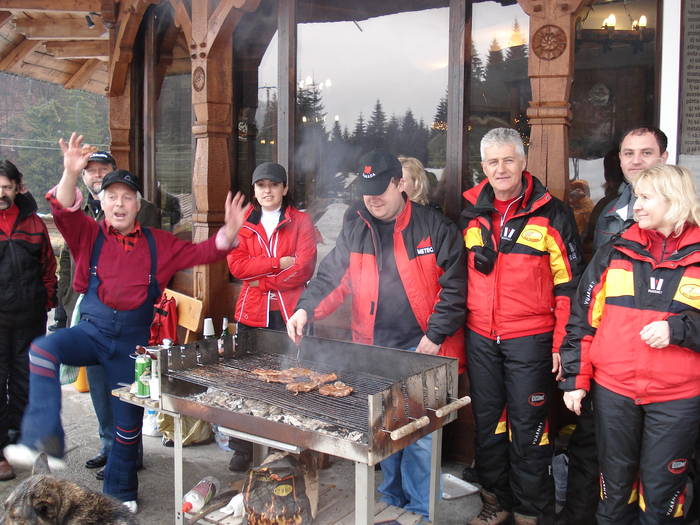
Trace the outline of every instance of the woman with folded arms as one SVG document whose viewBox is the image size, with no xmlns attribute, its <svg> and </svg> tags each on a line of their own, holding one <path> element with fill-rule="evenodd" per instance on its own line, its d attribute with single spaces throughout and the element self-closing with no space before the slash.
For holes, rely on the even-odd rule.
<svg viewBox="0 0 700 525">
<path fill-rule="evenodd" d="M 643 171 L 635 184 L 634 224 L 598 251 L 581 279 L 562 348 L 564 402 L 570 410 L 579 413 L 582 399 L 591 394 L 595 408 L 600 470 L 600 501 L 596 516 L 598 525 L 664 524 L 681 522 L 687 510 L 686 483 L 700 424 L 700 227 L 700 210 L 692 176 L 687 169 L 671 165 L 660 165 Z"/>
</svg>

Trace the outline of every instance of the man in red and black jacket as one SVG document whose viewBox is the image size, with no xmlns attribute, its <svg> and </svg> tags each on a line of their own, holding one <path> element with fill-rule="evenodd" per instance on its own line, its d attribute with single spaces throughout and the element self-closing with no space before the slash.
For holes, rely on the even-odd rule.
<svg viewBox="0 0 700 525">
<path fill-rule="evenodd" d="M 22 175 L 12 162 L 5 160 L 0 163 L 0 450 L 10 443 L 9 431 L 19 429 L 28 397 L 29 379 L 29 365 L 28 350 L 31 341 L 46 332 L 47 312 L 55 305 L 56 285 L 56 263 L 45 224 L 38 216 L 36 202 L 29 193 L 22 193 Z M 0 452 L 0 481 L 15 478 L 13 469 Z"/>
<path fill-rule="evenodd" d="M 583 269 L 576 226 L 572 213 L 527 171 L 523 143 L 518 133 L 513 129 L 497 128 L 488 132 L 481 141 L 482 168 L 487 177 L 481 184 L 465 192 L 466 205 L 460 223 L 468 253 L 467 347 L 472 404 L 476 427 L 476 469 L 482 488 L 482 513 L 468 523 L 474 525 L 508 523 L 513 513 L 516 524 L 533 524 L 552 518 L 554 513 L 554 487 L 550 472 L 552 445 L 549 435 L 548 412 L 552 388 L 552 373 L 560 375 L 559 347 L 563 338 L 570 311 L 570 302 Z"/>
<path fill-rule="evenodd" d="M 352 294 L 352 336 L 354 342 L 409 350 L 458 358 L 463 371 L 466 268 L 464 248 L 457 229 L 451 221 L 432 209 L 411 202 L 398 187 L 403 170 L 397 158 L 388 153 L 371 152 L 362 159 L 359 180 L 364 201 L 347 212 L 334 250 L 321 262 L 317 274 L 299 300 L 296 311 L 286 325 L 292 340 L 299 341 L 308 319 L 324 317 L 336 309 L 348 294 Z M 428 516 L 431 436 L 427 436 L 381 462 L 385 480 L 379 488 L 385 502 Z"/>
</svg>

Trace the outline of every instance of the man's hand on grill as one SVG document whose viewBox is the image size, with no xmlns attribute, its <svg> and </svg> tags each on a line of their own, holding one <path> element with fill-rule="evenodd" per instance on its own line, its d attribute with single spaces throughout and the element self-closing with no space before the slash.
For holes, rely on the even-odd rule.
<svg viewBox="0 0 700 525">
<path fill-rule="evenodd" d="M 287 325 L 287 332 L 289 337 L 295 344 L 299 344 L 302 338 L 305 326 L 308 321 L 308 316 L 306 311 L 302 309 L 298 309 L 288 320 Z"/>
<path fill-rule="evenodd" d="M 433 343 L 425 334 L 421 339 L 417 347 L 415 352 L 428 354 L 433 355 L 437 355 L 440 349 L 440 345 Z"/>
</svg>

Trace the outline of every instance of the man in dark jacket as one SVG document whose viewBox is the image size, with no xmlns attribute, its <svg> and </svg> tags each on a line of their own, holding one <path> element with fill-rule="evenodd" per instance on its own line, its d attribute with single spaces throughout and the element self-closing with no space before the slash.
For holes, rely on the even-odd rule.
<svg viewBox="0 0 700 525">
<path fill-rule="evenodd" d="M 38 216 L 36 203 L 31 195 L 23 192 L 22 175 L 10 161 L 0 161 L 0 450 L 10 443 L 9 430 L 19 429 L 28 397 L 29 369 L 28 349 L 31 341 L 46 332 L 47 312 L 54 306 L 56 290 L 56 264 L 46 226 Z M 15 478 L 13 469 L 0 452 L 0 481 Z"/>
<path fill-rule="evenodd" d="M 558 352 L 569 316 L 571 299 L 583 268 L 576 225 L 571 211 L 527 171 L 523 143 L 518 133 L 513 129 L 497 128 L 486 133 L 481 142 L 482 169 L 486 175 L 485 181 L 464 193 L 467 202 L 461 224 L 468 253 L 467 347 L 472 405 L 476 427 L 476 469 L 482 488 L 483 510 L 469 525 L 494 525 L 509 522 L 513 513 L 516 525 L 548 523 L 554 516 L 554 487 L 550 471 L 553 439 L 549 437 L 548 409 L 552 390 L 552 373 L 559 375 L 561 369 Z"/>
<path fill-rule="evenodd" d="M 114 438 L 114 428 L 111 407 L 111 396 L 102 364 L 87 367 L 87 375 L 90 388 L 90 395 L 98 422 L 98 431 L 101 444 L 99 453 L 86 461 L 85 468 L 99 469 L 96 474 L 98 480 L 103 479 L 105 466 Z M 101 189 L 102 182 L 107 174 L 117 169 L 116 160 L 107 151 L 96 151 L 90 155 L 87 166 L 82 170 L 81 178 L 88 191 L 83 212 L 97 221 L 101 221 L 105 217 L 98 196 Z M 72 285 L 75 268 L 68 248 L 65 244 L 60 253 L 59 266 L 58 297 L 66 312 L 69 326 L 79 295 L 74 289 Z M 137 215 L 138 221 L 142 226 L 160 228 L 160 213 L 157 207 L 141 198 L 141 206 Z"/>
<path fill-rule="evenodd" d="M 299 341 L 308 319 L 325 317 L 336 309 L 348 294 L 352 295 L 352 332 L 354 342 L 456 357 L 463 368 L 463 333 L 466 269 L 464 248 L 455 225 L 436 211 L 411 202 L 398 187 L 403 170 L 397 158 L 387 153 L 373 152 L 362 158 L 359 181 L 364 200 L 346 213 L 341 232 L 334 249 L 320 264 L 317 274 L 299 300 L 296 311 L 286 326 L 292 340 Z M 431 445 L 431 436 L 427 436 L 381 462 L 384 479 L 379 489 L 386 503 L 428 516 Z"/>
</svg>

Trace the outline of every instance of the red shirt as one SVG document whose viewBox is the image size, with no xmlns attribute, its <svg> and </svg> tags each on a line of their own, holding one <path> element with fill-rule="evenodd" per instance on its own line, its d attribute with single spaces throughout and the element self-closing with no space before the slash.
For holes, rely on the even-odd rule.
<svg viewBox="0 0 700 525">
<path fill-rule="evenodd" d="M 14 202 L 8 209 L 0 211 L 0 229 L 5 232 L 7 236 L 11 235 L 14 225 L 18 217 L 19 213 L 19 208 Z"/>
<path fill-rule="evenodd" d="M 519 207 L 519 203 L 514 202 L 522 199 L 523 195 L 504 201 L 494 198 L 493 203 L 496 210 L 492 215 L 492 222 L 493 224 L 492 229 L 497 245 L 500 244 L 500 233 L 502 224 L 505 224 L 515 213 Z"/>
<path fill-rule="evenodd" d="M 63 236 L 75 261 L 75 272 L 73 287 L 79 294 L 87 291 L 88 271 L 93 245 L 100 228 L 106 238 L 97 265 L 97 274 L 101 282 L 98 291 L 99 298 L 105 305 L 118 310 L 125 310 L 137 308 L 145 301 L 148 292 L 150 265 L 150 253 L 147 240 L 143 235 L 137 237 L 132 250 L 126 251 L 117 237 L 109 232 L 109 228 L 104 221 L 97 222 L 83 212 L 78 201 L 71 209 L 63 208 L 51 194 L 47 194 L 47 199 L 50 203 L 56 225 Z M 172 277 L 177 271 L 197 265 L 208 264 L 225 258 L 228 250 L 221 251 L 216 248 L 215 236 L 196 244 L 178 239 L 168 231 L 151 228 L 157 250 L 157 280 L 161 290 L 165 288 Z"/>
</svg>

